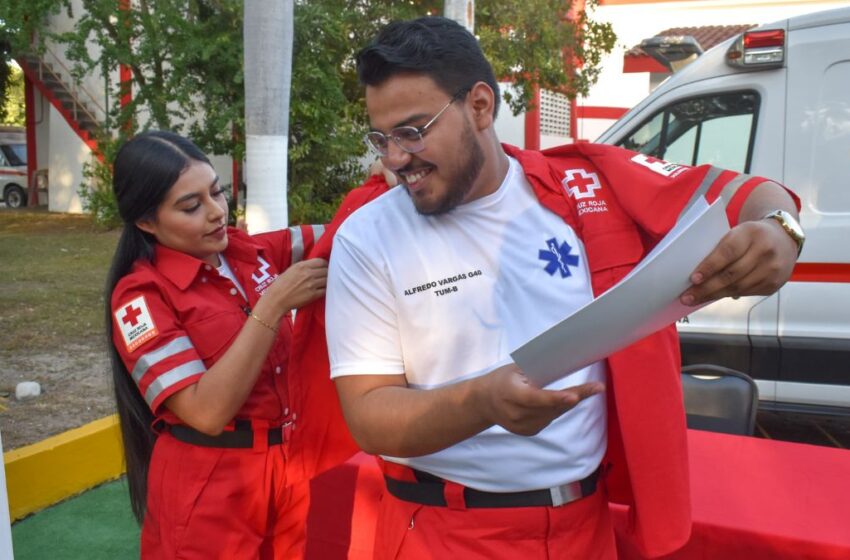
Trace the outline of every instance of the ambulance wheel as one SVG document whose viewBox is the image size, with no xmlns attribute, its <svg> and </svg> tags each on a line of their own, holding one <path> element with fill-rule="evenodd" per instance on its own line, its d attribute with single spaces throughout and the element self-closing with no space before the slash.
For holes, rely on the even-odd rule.
<svg viewBox="0 0 850 560">
<path fill-rule="evenodd" d="M 7 207 L 12 208 L 22 208 L 26 206 L 27 202 L 26 194 L 23 188 L 20 186 L 12 184 L 6 187 L 4 197 Z"/>
</svg>

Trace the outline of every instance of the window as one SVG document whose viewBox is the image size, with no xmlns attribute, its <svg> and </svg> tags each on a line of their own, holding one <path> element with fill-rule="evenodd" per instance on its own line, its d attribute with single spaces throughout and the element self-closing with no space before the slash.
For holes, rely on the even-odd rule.
<svg viewBox="0 0 850 560">
<path fill-rule="evenodd" d="M 27 164 L 26 157 L 26 144 L 5 144 L 0 146 L 0 161 L 3 161 L 3 165 L 19 166 Z"/>
<path fill-rule="evenodd" d="M 618 144 L 625 148 L 657 157 L 671 162 L 691 165 L 710 164 L 741 172 L 748 172 L 759 99 L 756 93 L 750 91 L 719 94 L 688 99 L 669 106 L 654 115 Z"/>
</svg>

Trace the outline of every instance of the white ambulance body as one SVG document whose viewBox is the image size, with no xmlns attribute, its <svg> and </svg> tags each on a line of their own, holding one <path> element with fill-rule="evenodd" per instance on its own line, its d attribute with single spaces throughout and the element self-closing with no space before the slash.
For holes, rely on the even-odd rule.
<svg viewBox="0 0 850 560">
<path fill-rule="evenodd" d="M 791 281 L 773 296 L 722 300 L 688 316 L 679 323 L 684 364 L 711 363 L 747 372 L 757 380 L 763 407 L 850 412 L 850 7 L 790 18 L 765 25 L 718 45 L 672 76 L 612 126 L 596 141 L 623 146 L 677 163 L 714 165 L 770 178 L 794 189 L 802 199 L 801 221 L 808 238 Z"/>
</svg>

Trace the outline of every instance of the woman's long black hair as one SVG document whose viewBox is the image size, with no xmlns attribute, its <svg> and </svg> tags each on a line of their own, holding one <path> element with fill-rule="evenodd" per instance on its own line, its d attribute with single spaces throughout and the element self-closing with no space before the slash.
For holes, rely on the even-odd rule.
<svg viewBox="0 0 850 560">
<path fill-rule="evenodd" d="M 113 337 L 112 295 L 118 282 L 131 271 L 134 263 L 140 259 L 153 260 L 155 239 L 151 235 L 140 230 L 135 223 L 141 220 L 155 220 L 157 210 L 168 192 L 191 163 L 196 161 L 210 163 L 204 153 L 190 141 L 175 133 L 163 131 L 148 131 L 138 135 L 123 145 L 117 153 L 113 167 L 113 187 L 123 228 L 108 275 L 105 296 L 105 326 L 113 377 L 113 383 L 122 436 L 132 511 L 140 524 L 144 518 L 146 502 L 148 468 L 156 435 L 152 428 L 153 414 L 130 375 L 117 351 Z"/>
</svg>

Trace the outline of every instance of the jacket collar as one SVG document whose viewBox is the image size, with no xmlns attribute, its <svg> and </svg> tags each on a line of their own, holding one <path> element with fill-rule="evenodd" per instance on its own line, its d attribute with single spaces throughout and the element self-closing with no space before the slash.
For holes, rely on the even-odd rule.
<svg viewBox="0 0 850 560">
<path fill-rule="evenodd" d="M 157 271 L 169 280 L 180 290 L 185 290 L 189 287 L 205 264 L 202 260 L 182 252 L 169 248 L 157 243 L 155 247 L 155 254 L 153 264 Z M 256 263 L 259 246 L 253 241 L 249 235 L 239 229 L 227 227 L 228 245 L 224 252 L 225 257 L 229 260 L 236 260 L 251 264 Z"/>
</svg>

